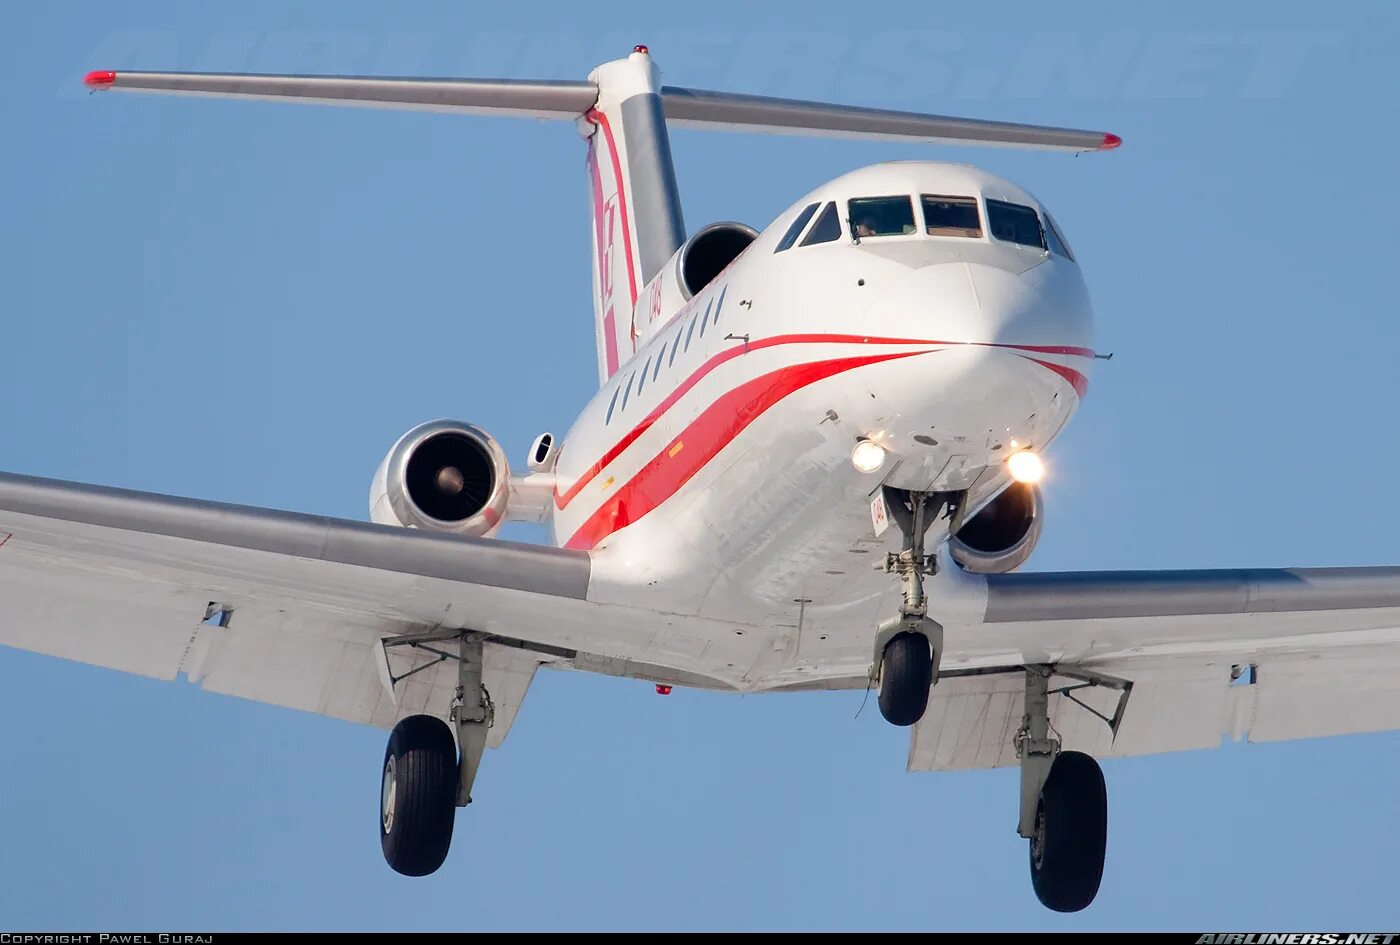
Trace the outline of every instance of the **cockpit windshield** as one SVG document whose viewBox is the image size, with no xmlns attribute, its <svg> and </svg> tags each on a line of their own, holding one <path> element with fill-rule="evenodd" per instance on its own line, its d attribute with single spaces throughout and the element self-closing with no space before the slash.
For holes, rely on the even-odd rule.
<svg viewBox="0 0 1400 945">
<path fill-rule="evenodd" d="M 976 199 L 971 197 L 923 195 L 921 199 L 926 231 L 928 235 L 979 238 L 983 235 Z"/>
<path fill-rule="evenodd" d="M 912 199 L 906 195 L 849 199 L 848 206 L 852 235 L 857 238 L 876 236 L 903 235 L 915 233 L 915 226 Z"/>
<path fill-rule="evenodd" d="M 1048 213 L 1044 216 L 1047 223 L 1046 234 L 1051 252 L 1061 256 L 1071 261 L 1076 260 L 1055 220 Z"/>
<path fill-rule="evenodd" d="M 775 252 L 848 238 L 852 244 L 869 237 L 914 236 L 983 240 L 990 236 L 994 241 L 1035 248 L 1071 261 L 1075 258 L 1053 218 L 1034 207 L 1008 201 L 963 194 L 922 194 L 847 198 L 845 204 L 846 217 L 843 222 L 841 200 L 811 202 L 796 213 L 775 248 Z"/>
<path fill-rule="evenodd" d="M 1038 214 L 1033 208 L 988 198 L 986 202 L 990 230 L 993 237 L 998 240 L 1046 250 L 1046 242 Z"/>
</svg>

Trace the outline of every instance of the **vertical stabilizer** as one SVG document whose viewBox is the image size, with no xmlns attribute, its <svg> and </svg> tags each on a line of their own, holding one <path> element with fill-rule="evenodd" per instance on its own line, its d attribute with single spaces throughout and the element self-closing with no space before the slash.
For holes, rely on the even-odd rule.
<svg viewBox="0 0 1400 945">
<path fill-rule="evenodd" d="M 645 47 L 638 47 L 626 58 L 600 65 L 588 77 L 598 88 L 598 100 L 579 124 L 588 141 L 587 169 L 590 178 L 593 245 L 593 283 L 600 383 L 606 381 L 635 351 L 640 329 L 632 320 L 637 294 L 684 242 L 684 228 L 661 97 L 658 72 Z"/>
</svg>

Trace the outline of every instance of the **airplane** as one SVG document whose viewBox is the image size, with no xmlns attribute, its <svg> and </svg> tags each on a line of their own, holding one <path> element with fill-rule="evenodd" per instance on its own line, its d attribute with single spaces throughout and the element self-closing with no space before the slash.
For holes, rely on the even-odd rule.
<svg viewBox="0 0 1400 945">
<path fill-rule="evenodd" d="M 186 677 L 204 689 L 390 729 L 380 773 L 379 838 L 390 868 L 423 876 L 442 866 L 486 749 L 502 744 L 539 666 L 726 692 L 874 690 L 884 719 L 910 729 L 910 771 L 1019 767 L 1018 835 L 1027 840 L 1033 892 L 1047 908 L 1068 913 L 1088 907 L 1101 885 L 1107 838 L 1107 793 L 1099 759 L 1220 746 L 1223 737 L 1268 741 L 1400 728 L 1395 665 L 1400 635 L 1400 568 L 1022 572 L 1044 527 L 1043 456 L 1085 397 L 1097 352 L 1087 282 L 1060 225 L 1030 192 L 971 165 L 897 161 L 856 169 L 806 193 L 762 230 L 725 221 L 686 231 L 670 150 L 668 127 L 1083 152 L 1118 148 L 1117 135 L 665 86 L 644 45 L 574 82 L 97 71 L 85 77 L 90 89 L 528 117 L 573 122 L 586 143 L 598 389 L 562 438 L 540 434 L 518 473 L 490 433 L 462 420 L 427 421 L 393 443 L 371 480 L 368 523 L 0 473 L 0 644 L 152 677 Z M 507 520 L 546 523 L 552 547 L 496 538 Z"/>
</svg>

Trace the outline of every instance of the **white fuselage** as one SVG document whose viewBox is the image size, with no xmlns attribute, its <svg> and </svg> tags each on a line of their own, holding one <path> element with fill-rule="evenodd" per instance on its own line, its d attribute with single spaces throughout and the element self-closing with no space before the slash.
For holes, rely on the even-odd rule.
<svg viewBox="0 0 1400 945">
<path fill-rule="evenodd" d="M 559 456 L 552 522 L 556 544 L 593 551 L 598 598 L 614 596 L 679 615 L 708 617 L 773 635 L 757 652 L 774 654 L 738 671 L 752 689 L 788 684 L 816 666 L 829 677 L 864 672 L 877 620 L 894 612 L 897 581 L 874 567 L 900 541 L 897 528 L 875 537 L 869 504 L 881 485 L 920 491 L 969 491 L 974 510 L 1008 484 L 1002 460 L 1016 449 L 1044 450 L 1076 410 L 1093 359 L 1091 306 L 1078 265 L 1061 254 L 995 238 L 987 231 L 987 198 L 1043 210 L 1033 196 L 971 166 L 902 161 L 864 168 L 823 185 L 786 211 L 714 280 L 671 317 L 638 326 L 635 350 L 576 419 Z M 851 239 L 846 200 L 904 194 L 976 197 L 982 210 L 982 236 L 930 235 L 921 223 L 911 233 Z M 804 207 L 835 201 L 843 232 L 833 240 L 774 251 Z M 856 470 L 850 454 L 860 438 L 872 439 L 887 450 L 885 465 L 871 474 Z M 928 536 L 930 549 L 947 536 L 945 521 Z"/>
</svg>

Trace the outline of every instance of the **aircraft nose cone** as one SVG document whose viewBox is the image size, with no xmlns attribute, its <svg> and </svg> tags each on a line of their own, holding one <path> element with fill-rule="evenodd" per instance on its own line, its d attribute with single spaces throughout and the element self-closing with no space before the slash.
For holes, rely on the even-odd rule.
<svg viewBox="0 0 1400 945">
<path fill-rule="evenodd" d="M 869 317 L 899 332 L 901 336 L 965 343 L 1089 347 L 1092 326 L 1087 297 L 1077 271 L 1060 264 L 1041 265 L 1020 271 L 997 265 L 973 262 L 953 262 L 921 267 L 904 276 L 873 301 Z"/>
<path fill-rule="evenodd" d="M 902 459 L 890 483 L 905 488 L 967 488 L 978 475 L 1020 447 L 1040 448 L 1057 432 L 1079 401 L 1088 364 L 1089 324 L 1087 306 L 1057 273 L 957 261 L 923 267 L 904 276 L 874 301 L 866 317 L 887 336 L 925 341 L 928 352 L 884 365 L 868 389 L 870 419 L 882 442 Z"/>
</svg>

